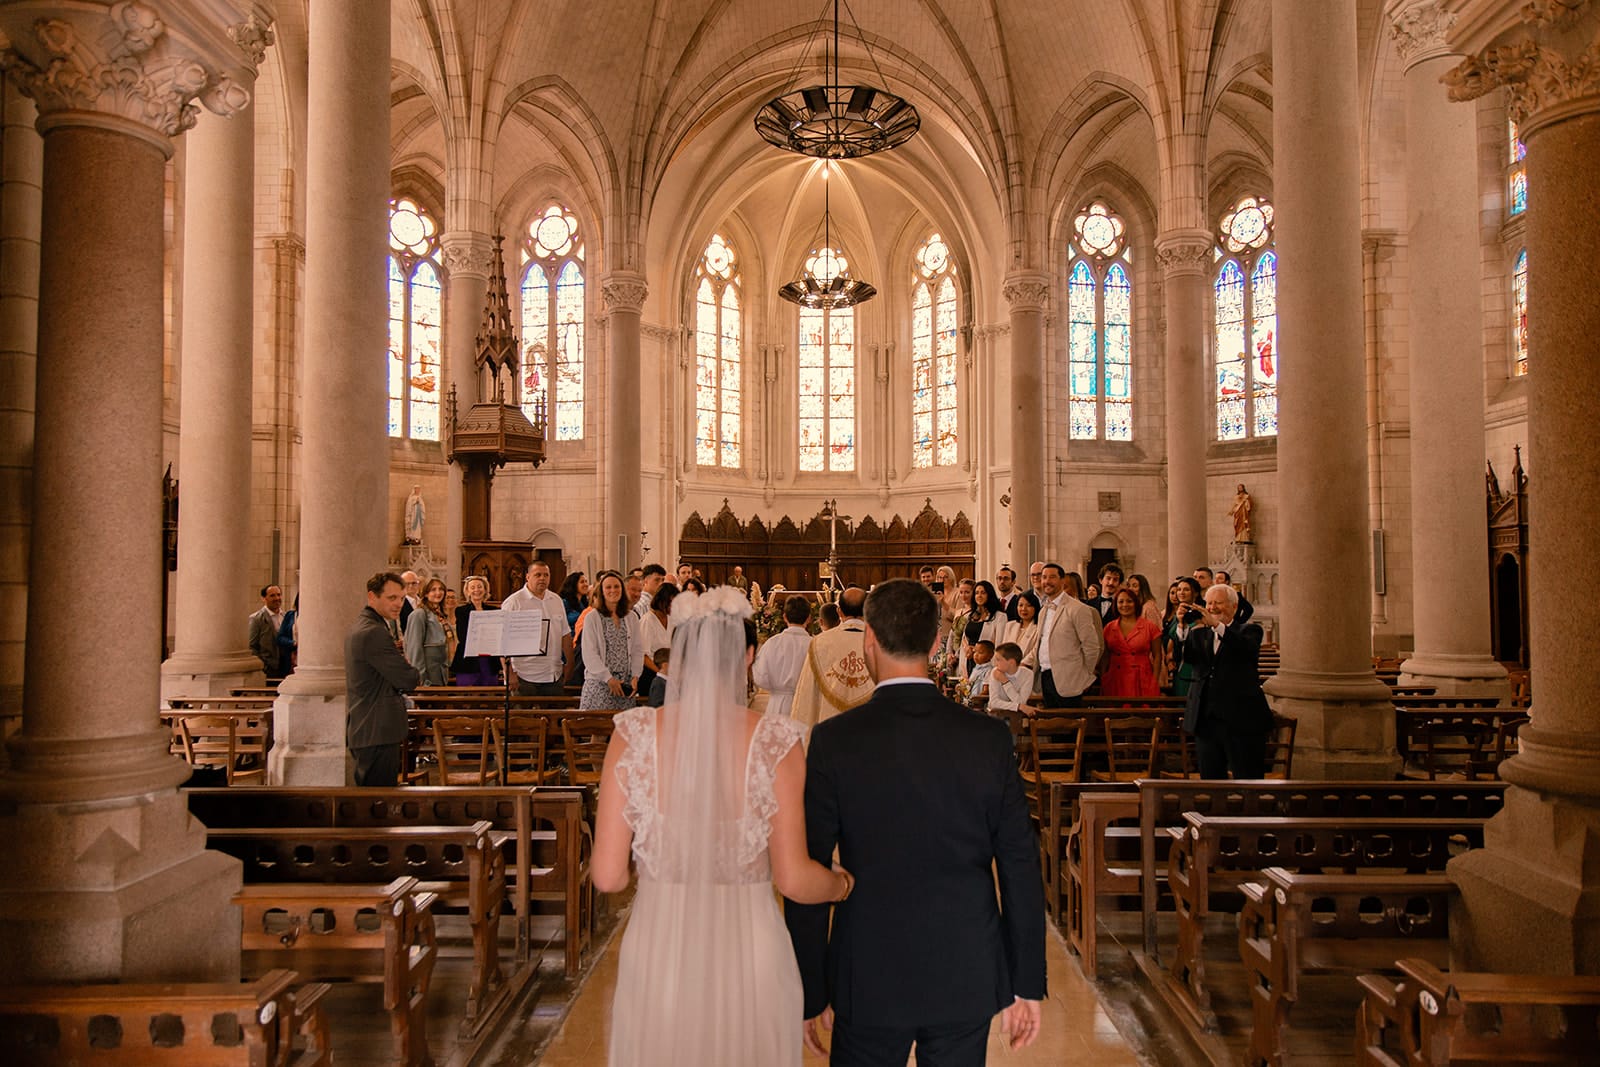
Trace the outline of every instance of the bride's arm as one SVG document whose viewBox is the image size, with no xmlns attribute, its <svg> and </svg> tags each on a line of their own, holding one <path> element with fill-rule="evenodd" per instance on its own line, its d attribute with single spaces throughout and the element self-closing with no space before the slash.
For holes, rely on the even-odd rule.
<svg viewBox="0 0 1600 1067">
<path fill-rule="evenodd" d="M 800 904 L 818 904 L 842 900 L 853 886 L 853 880 L 841 871 L 832 870 L 810 858 L 807 852 L 804 804 L 803 799 L 805 767 L 802 745 L 796 744 L 777 765 L 774 786 L 778 809 L 772 820 L 769 850 L 774 883 L 783 896 Z"/>
<path fill-rule="evenodd" d="M 595 840 L 591 862 L 592 881 L 596 890 L 609 893 L 619 892 L 628 886 L 630 878 L 629 866 L 632 832 L 623 815 L 624 800 L 617 768 L 627 749 L 626 741 L 619 731 L 610 740 L 604 762 L 599 790 Z"/>
</svg>

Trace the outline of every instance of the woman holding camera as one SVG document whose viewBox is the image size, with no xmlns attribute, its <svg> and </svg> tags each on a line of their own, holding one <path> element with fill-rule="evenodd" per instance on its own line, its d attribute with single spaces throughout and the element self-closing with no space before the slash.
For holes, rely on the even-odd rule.
<svg viewBox="0 0 1600 1067">
<path fill-rule="evenodd" d="M 622 577 L 617 571 L 602 571 L 592 596 L 593 610 L 579 639 L 586 678 L 580 696 L 580 710 L 622 710 L 633 706 L 633 697 L 644 659 L 637 618 L 633 615 Z"/>
<path fill-rule="evenodd" d="M 1184 660 L 1183 648 L 1184 642 L 1177 637 L 1178 626 L 1199 618 L 1201 610 L 1198 604 L 1201 598 L 1201 591 L 1198 583 L 1192 577 L 1184 576 L 1175 580 L 1174 585 L 1176 600 L 1170 606 L 1163 632 L 1163 642 L 1165 650 L 1172 695 L 1185 697 L 1195 676 L 1194 668 Z"/>
</svg>

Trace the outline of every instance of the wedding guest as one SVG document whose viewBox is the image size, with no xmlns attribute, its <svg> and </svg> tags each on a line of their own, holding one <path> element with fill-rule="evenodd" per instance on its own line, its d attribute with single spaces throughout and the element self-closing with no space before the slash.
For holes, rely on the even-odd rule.
<svg viewBox="0 0 1600 1067">
<path fill-rule="evenodd" d="M 1141 614 L 1138 596 L 1129 589 L 1119 589 L 1115 597 L 1116 618 L 1104 626 L 1105 650 L 1102 661 L 1101 694 L 1106 697 L 1123 698 L 1147 698 L 1159 695 L 1157 680 L 1162 649 L 1160 630 Z"/>
<path fill-rule="evenodd" d="M 592 596 L 594 614 L 587 622 L 580 642 L 585 671 L 585 679 L 579 702 L 579 710 L 621 710 L 634 706 L 633 698 L 643 665 L 643 655 L 638 620 L 632 616 L 621 573 L 607 569 L 598 575 L 598 584 Z"/>
<path fill-rule="evenodd" d="M 820 606 L 818 616 L 819 626 L 822 631 L 830 630 L 838 626 L 841 620 L 840 614 L 836 604 L 829 602 Z"/>
<path fill-rule="evenodd" d="M 1018 618 L 1007 625 L 1002 635 L 1002 641 L 1016 644 L 1020 649 L 1019 660 L 1032 670 L 1036 665 L 1036 653 L 1040 632 L 1038 621 L 1040 603 L 1037 595 L 1030 590 L 1020 594 L 1014 605 Z"/>
<path fill-rule="evenodd" d="M 648 609 L 640 619 L 639 632 L 641 648 L 647 650 L 640 676 L 640 687 L 648 694 L 659 668 L 648 650 L 663 647 L 670 647 L 670 611 L 673 600 L 679 593 L 678 587 L 670 582 L 662 582 L 657 584 Z"/>
<path fill-rule="evenodd" d="M 991 646 L 1002 639 L 1006 618 L 998 609 L 999 597 L 992 584 L 986 580 L 973 583 L 972 602 L 962 634 L 960 653 L 960 675 L 968 678 L 975 664 L 972 651 L 979 642 L 988 641 Z"/>
<path fill-rule="evenodd" d="M 458 645 L 451 664 L 455 686 L 497 686 L 502 684 L 499 658 L 487 655 L 465 655 L 465 649 L 473 611 L 495 610 L 486 603 L 489 590 L 487 579 L 473 574 L 466 579 L 463 589 L 468 603 L 458 606 L 454 614 Z"/>
<path fill-rule="evenodd" d="M 1033 692 L 1033 672 L 1022 663 L 1023 651 L 1015 642 L 1007 641 L 996 646 L 990 672 L 984 690 L 988 698 L 988 709 L 993 710 L 1018 710 L 1030 715 L 1034 713 L 1027 701 Z"/>
<path fill-rule="evenodd" d="M 412 612 L 404 628 L 405 657 L 421 676 L 421 685 L 440 686 L 448 684 L 447 669 L 454 652 L 454 623 L 445 616 L 443 607 L 446 588 L 442 580 L 436 577 L 429 579 L 422 588 L 420 607 Z"/>
<path fill-rule="evenodd" d="M 1197 604 L 1202 596 L 1199 583 L 1193 578 L 1183 575 L 1174 581 L 1176 600 L 1167 616 L 1167 621 L 1163 631 L 1167 670 L 1172 694 L 1178 696 L 1186 696 L 1195 677 L 1195 668 L 1186 660 L 1183 639 L 1179 636 L 1178 628 L 1182 622 L 1185 607 Z"/>
<path fill-rule="evenodd" d="M 973 664 L 968 675 L 968 704 L 977 705 L 979 695 L 983 692 L 992 670 L 992 660 L 995 646 L 993 642 L 983 638 L 972 646 Z"/>
<path fill-rule="evenodd" d="M 562 584 L 559 594 L 565 607 L 569 626 L 575 627 L 578 616 L 588 604 L 591 596 L 590 584 L 584 572 L 577 571 L 568 575 Z"/>
<path fill-rule="evenodd" d="M 665 702 L 669 673 L 670 647 L 663 647 L 655 650 L 651 657 L 657 666 L 656 673 L 649 686 L 647 701 L 647 706 L 659 708 L 663 706 Z"/>
</svg>

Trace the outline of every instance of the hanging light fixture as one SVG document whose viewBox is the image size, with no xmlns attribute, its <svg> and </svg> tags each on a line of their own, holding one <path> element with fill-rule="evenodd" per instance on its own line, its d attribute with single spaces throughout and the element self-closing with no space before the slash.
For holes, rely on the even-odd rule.
<svg viewBox="0 0 1600 1067">
<path fill-rule="evenodd" d="M 820 245 L 815 244 L 807 258 L 801 276 L 780 288 L 779 297 L 806 308 L 829 310 L 846 308 L 872 299 L 877 291 L 871 283 L 850 277 L 848 261 L 831 242 L 830 183 L 827 169 L 824 174 L 825 208 L 822 220 Z"/>
<path fill-rule="evenodd" d="M 833 0 L 833 42 L 831 68 L 825 55 L 823 65 L 826 84 L 793 89 L 768 101 L 756 113 L 755 127 L 765 141 L 779 148 L 823 159 L 856 158 L 895 148 L 917 134 L 921 121 L 914 104 L 888 91 L 869 85 L 840 85 L 839 64 L 839 0 Z M 884 79 L 873 59 L 880 80 Z"/>
</svg>

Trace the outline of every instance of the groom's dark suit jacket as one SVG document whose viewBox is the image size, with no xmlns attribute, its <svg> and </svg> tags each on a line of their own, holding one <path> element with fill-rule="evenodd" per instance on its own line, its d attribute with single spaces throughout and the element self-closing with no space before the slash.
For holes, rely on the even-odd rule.
<svg viewBox="0 0 1600 1067">
<path fill-rule="evenodd" d="M 1184 645 L 1184 660 L 1193 666 L 1195 675 L 1188 692 L 1183 727 L 1190 735 L 1265 734 L 1273 727 L 1272 713 L 1262 690 L 1259 674 L 1259 655 L 1264 633 L 1259 625 L 1236 619 L 1226 627 L 1219 646 L 1213 629 L 1198 626 L 1189 628 Z"/>
<path fill-rule="evenodd" d="M 1012 1003 L 1013 995 L 1041 1000 L 1045 993 L 1044 909 L 1038 851 L 1009 732 L 1004 724 L 942 698 L 931 684 L 882 685 L 867 703 L 820 723 L 812 733 L 805 791 L 808 846 L 813 859 L 829 864 L 837 844 L 840 864 L 858 880 L 850 898 L 839 906 L 786 904 L 786 917 L 804 982 L 805 1016 L 810 1019 L 831 1004 L 839 1017 L 859 1025 L 903 1028 L 982 1020 Z"/>
</svg>

